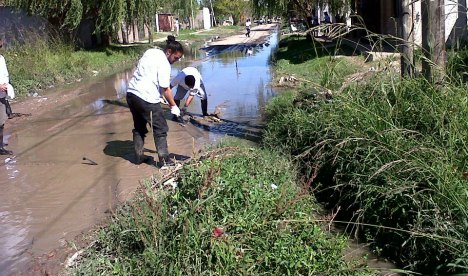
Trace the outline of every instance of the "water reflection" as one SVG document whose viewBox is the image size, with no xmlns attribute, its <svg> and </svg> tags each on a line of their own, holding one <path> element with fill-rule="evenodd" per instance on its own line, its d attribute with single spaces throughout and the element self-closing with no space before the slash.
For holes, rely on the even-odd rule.
<svg viewBox="0 0 468 276">
<path fill-rule="evenodd" d="M 269 41 L 264 44 L 221 46 L 206 47 L 202 49 L 208 57 L 196 65 L 203 77 L 208 96 L 208 109 L 209 113 L 216 111 L 221 113 L 222 123 L 209 127 L 203 124 L 197 125 L 212 133 L 211 140 L 218 140 L 219 136 L 229 135 L 249 139 L 251 131 L 249 127 L 261 125 L 261 115 L 263 108 L 268 100 L 275 95 L 275 91 L 268 85 L 271 81 L 271 74 L 269 66 L 270 58 L 276 49 L 278 37 L 276 33 L 271 36 Z M 201 114 L 200 104 L 196 103 L 190 106 L 188 111 L 195 114 Z M 173 71 L 174 75 L 186 65 L 179 63 Z M 258 139 L 260 135 L 256 129 L 254 139 Z"/>
</svg>

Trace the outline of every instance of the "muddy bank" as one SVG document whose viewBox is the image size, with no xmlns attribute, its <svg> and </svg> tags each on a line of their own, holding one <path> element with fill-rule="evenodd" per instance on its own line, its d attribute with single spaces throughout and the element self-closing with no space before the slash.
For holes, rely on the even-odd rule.
<svg viewBox="0 0 468 276">
<path fill-rule="evenodd" d="M 64 259 L 64 251 L 55 248 L 69 249 L 69 241 L 79 234 L 104 221 L 112 212 L 115 205 L 130 198 L 142 180 L 159 171 L 154 166 L 145 164 L 137 165 L 133 164 L 132 124 L 131 115 L 125 104 L 124 95 L 127 80 L 131 77 L 131 70 L 95 82 L 75 84 L 66 88 L 59 88 L 44 95 L 13 105 L 14 112 L 32 115 L 19 117 L 8 121 L 6 127 L 6 139 L 15 155 L 7 158 L 0 156 L 0 186 L 4 191 L 0 196 L 0 231 L 4 234 L 0 238 L 0 275 L 21 274 L 27 270 L 31 275 L 43 270 L 45 265 L 52 274 Z M 258 127 L 260 109 L 274 93 L 268 86 L 270 79 L 268 60 L 273 47 L 264 46 L 255 48 L 249 53 L 237 51 L 223 51 L 195 63 L 204 77 L 209 95 L 209 111 L 219 110 L 228 124 L 211 130 L 191 123 L 183 126 L 168 120 L 170 130 L 168 134 L 169 150 L 180 159 L 189 158 L 206 144 L 217 140 L 226 135 L 236 136 L 242 126 Z M 147 156 L 155 156 L 155 146 L 149 136 L 145 144 Z M 200 113 L 200 101 L 195 101 L 188 110 L 195 115 Z M 182 67 L 192 64 L 194 60 L 184 60 L 174 69 L 173 76 Z M 276 36 L 271 42 L 276 44 Z"/>
</svg>

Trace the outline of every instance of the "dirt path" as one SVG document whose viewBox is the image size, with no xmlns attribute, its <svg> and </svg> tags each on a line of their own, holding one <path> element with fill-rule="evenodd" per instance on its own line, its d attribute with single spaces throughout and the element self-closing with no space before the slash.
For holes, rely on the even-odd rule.
<svg viewBox="0 0 468 276">
<path fill-rule="evenodd" d="M 220 46 L 239 45 L 243 45 L 262 44 L 268 41 L 268 39 L 273 29 L 277 28 L 277 23 L 273 24 L 268 24 L 255 26 L 251 28 L 250 37 L 246 37 L 244 33 L 223 38 L 219 40 L 216 40 L 210 43 L 209 46 Z"/>
<path fill-rule="evenodd" d="M 9 144 L 8 148 L 14 151 L 15 157 L 0 157 L 0 186 L 4 192 L 0 194 L 0 232 L 4 234 L 0 239 L 0 275 L 25 274 L 35 275 L 46 272 L 53 275 L 61 269 L 66 256 L 73 251 L 69 241 L 106 220 L 116 205 L 131 198 L 142 179 L 146 179 L 159 171 L 153 165 L 133 165 L 132 124 L 131 116 L 125 104 L 122 82 L 131 76 L 130 71 L 90 83 L 82 83 L 56 89 L 41 97 L 31 98 L 13 104 L 13 112 L 32 115 L 10 119 L 6 125 L 6 139 Z M 170 151 L 180 158 L 191 157 L 194 151 L 198 151 L 209 139 L 208 134 L 190 124 L 184 127 L 168 120 L 169 127 L 168 140 Z M 253 44 L 264 43 L 276 25 L 272 24 L 253 27 L 250 39 L 241 34 L 216 41 L 212 44 L 220 45 Z M 147 155 L 155 156 L 155 148 L 150 136 L 145 143 Z M 83 156 L 93 161 L 85 161 Z"/>
</svg>

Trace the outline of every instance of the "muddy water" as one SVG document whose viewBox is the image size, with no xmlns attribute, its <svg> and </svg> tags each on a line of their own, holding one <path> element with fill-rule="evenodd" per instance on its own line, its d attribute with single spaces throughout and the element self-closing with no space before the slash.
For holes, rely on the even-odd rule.
<svg viewBox="0 0 468 276">
<path fill-rule="evenodd" d="M 16 156 L 8 158 L 0 157 L 0 267 L 0 275 L 20 274 L 33 264 L 33 259 L 67 243 L 73 237 L 105 219 L 116 204 L 129 198 L 138 186 L 140 181 L 158 171 L 155 167 L 147 164 L 137 165 L 133 164 L 132 138 L 131 133 L 132 126 L 131 115 L 125 105 L 124 94 L 127 81 L 131 74 L 130 70 L 96 82 L 83 84 L 63 91 L 54 91 L 34 101 L 51 101 L 48 111 L 31 117 L 17 125 L 7 125 L 6 139 Z M 195 63 L 189 60 L 180 63 L 174 68 L 173 73 L 191 63 L 196 65 L 203 75 L 209 97 L 209 112 L 219 111 L 226 121 L 218 127 L 208 129 L 189 124 L 182 126 L 169 120 L 168 140 L 170 151 L 180 158 L 189 157 L 204 144 L 215 141 L 226 135 L 240 136 L 246 126 L 254 128 L 259 127 L 259 116 L 261 108 L 274 93 L 268 86 L 270 79 L 268 61 L 277 37 L 273 35 L 268 45 L 262 45 L 248 50 L 243 48 L 221 49 L 215 53 L 202 52 L 203 59 Z M 154 156 L 155 148 L 151 138 L 146 140 L 145 146 L 147 155 Z M 200 102 L 197 98 L 188 111 L 195 114 L 200 113 Z M 68 101 L 58 100 L 57 93 L 61 95 L 72 95 Z"/>
</svg>

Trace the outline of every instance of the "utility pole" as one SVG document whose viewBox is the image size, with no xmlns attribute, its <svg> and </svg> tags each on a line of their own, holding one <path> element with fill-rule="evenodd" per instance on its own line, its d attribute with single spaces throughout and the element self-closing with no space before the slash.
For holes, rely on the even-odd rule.
<svg viewBox="0 0 468 276">
<path fill-rule="evenodd" d="M 426 58 L 423 59 L 422 68 L 423 74 L 430 82 L 439 82 L 443 80 L 445 73 L 446 58 L 445 41 L 445 0 L 421 0 L 422 18 L 422 45 L 424 54 Z"/>
<path fill-rule="evenodd" d="M 401 77 L 412 77 L 414 74 L 414 38 L 413 25 L 414 27 L 413 18 L 413 0 L 400 0 L 400 26 L 400 36 L 401 40 L 400 44 L 401 62 Z"/>
</svg>

